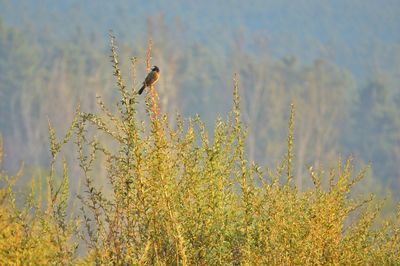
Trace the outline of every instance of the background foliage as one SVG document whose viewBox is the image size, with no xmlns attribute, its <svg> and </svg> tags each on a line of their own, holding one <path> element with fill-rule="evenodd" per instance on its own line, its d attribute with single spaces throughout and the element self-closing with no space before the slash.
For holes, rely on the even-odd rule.
<svg viewBox="0 0 400 266">
<path fill-rule="evenodd" d="M 101 94 L 106 103 L 110 103 L 118 97 L 112 87 L 112 80 L 105 52 L 106 37 L 110 28 L 114 29 L 121 42 L 121 58 L 124 63 L 132 54 L 143 55 L 137 58 L 139 66 L 145 62 L 145 40 L 151 38 L 154 44 L 153 60 L 163 70 L 159 88 L 162 109 L 169 115 L 170 123 L 174 123 L 174 116 L 177 110 L 185 116 L 199 114 L 203 117 L 207 127 L 210 131 L 217 114 L 228 113 L 230 96 L 227 78 L 234 72 L 240 74 L 242 85 L 243 120 L 251 129 L 247 139 L 247 151 L 251 159 L 263 164 L 277 164 L 284 148 L 281 144 L 285 134 L 286 109 L 290 102 L 296 103 L 298 123 L 296 153 L 296 181 L 299 187 L 310 185 L 304 175 L 309 166 L 319 169 L 322 161 L 331 161 L 339 155 L 354 155 L 358 161 L 373 164 L 369 184 L 383 193 L 390 187 L 394 191 L 399 188 L 399 170 L 397 166 L 400 159 L 399 130 L 399 58 L 399 4 L 395 1 L 387 1 L 378 7 L 376 1 L 338 1 L 334 3 L 269 1 L 253 1 L 252 5 L 244 5 L 234 1 L 230 6 L 219 7 L 212 1 L 182 5 L 177 1 L 146 3 L 127 1 L 108 2 L 66 1 L 59 3 L 51 1 L 13 1 L 1 0 L 0 5 L 1 24 L 0 29 L 0 96 L 5 100 L 0 102 L 0 127 L 6 147 L 5 168 L 16 171 L 22 159 L 34 171 L 48 166 L 46 117 L 53 121 L 55 130 L 61 132 L 66 130 L 65 120 L 72 119 L 73 108 L 79 101 L 88 112 L 95 109 L 95 94 Z M 138 68 L 137 79 L 145 75 L 143 66 Z M 67 162 L 73 159 L 72 153 L 66 153 Z"/>
</svg>

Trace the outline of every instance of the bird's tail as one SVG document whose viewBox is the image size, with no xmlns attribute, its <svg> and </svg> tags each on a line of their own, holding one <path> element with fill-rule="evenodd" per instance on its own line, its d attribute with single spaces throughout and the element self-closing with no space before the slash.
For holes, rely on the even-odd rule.
<svg viewBox="0 0 400 266">
<path fill-rule="evenodd" d="M 143 85 L 138 92 L 139 95 L 142 94 L 142 93 L 144 90 L 146 86 L 143 84 Z"/>
</svg>

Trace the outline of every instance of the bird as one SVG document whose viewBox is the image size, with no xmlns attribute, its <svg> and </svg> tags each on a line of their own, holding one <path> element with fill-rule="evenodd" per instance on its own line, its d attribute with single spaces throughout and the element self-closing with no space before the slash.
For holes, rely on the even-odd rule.
<svg viewBox="0 0 400 266">
<path fill-rule="evenodd" d="M 142 93 L 146 87 L 150 87 L 154 85 L 158 80 L 160 75 L 160 71 L 158 67 L 154 65 L 155 66 L 152 66 L 151 70 L 148 74 L 143 83 L 143 85 L 138 92 L 139 95 L 142 94 Z"/>
</svg>

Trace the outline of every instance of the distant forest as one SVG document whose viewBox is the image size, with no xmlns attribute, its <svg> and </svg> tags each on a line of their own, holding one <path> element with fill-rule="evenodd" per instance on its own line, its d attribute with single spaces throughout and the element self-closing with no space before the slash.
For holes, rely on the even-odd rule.
<svg viewBox="0 0 400 266">
<path fill-rule="evenodd" d="M 198 5 L 184 1 L 137 2 L 131 1 L 0 1 L 0 132 L 4 141 L 5 167 L 14 171 L 24 160 L 27 175 L 46 169 L 49 161 L 48 118 L 58 132 L 64 132 L 71 121 L 78 103 L 94 112 L 96 93 L 110 103 L 118 97 L 109 62 L 108 33 L 111 28 L 117 38 L 125 76 L 132 78 L 133 74 L 128 72 L 131 56 L 137 57 L 137 83 L 145 76 L 145 56 L 148 39 L 153 41 L 152 62 L 161 68 L 161 78 L 156 87 L 160 97 L 161 108 L 173 118 L 177 112 L 185 117 L 199 114 L 209 127 L 213 125 L 217 114 L 225 115 L 231 107 L 233 73 L 238 73 L 241 90 L 243 120 L 249 129 L 246 147 L 249 158 L 259 163 L 274 166 L 282 159 L 286 145 L 288 111 L 291 102 L 296 105 L 295 134 L 295 177 L 297 186 L 302 189 L 310 185 L 305 177 L 309 166 L 319 170 L 330 166 L 322 163 L 335 161 L 339 156 L 346 157 L 352 154 L 359 165 L 371 163 L 372 167 L 364 187 L 379 192 L 400 189 L 400 15 L 400 5 L 398 1 L 283 1 L 255 1 L 247 6 L 240 1 L 232 1 L 230 6 L 219 4 L 215 1 L 203 1 Z M 72 151 L 65 156 L 72 161 L 76 156 Z"/>
</svg>

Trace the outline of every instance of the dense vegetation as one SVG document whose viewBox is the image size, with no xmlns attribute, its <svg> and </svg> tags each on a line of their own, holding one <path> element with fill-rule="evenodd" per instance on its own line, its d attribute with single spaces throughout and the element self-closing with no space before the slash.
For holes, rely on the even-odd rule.
<svg viewBox="0 0 400 266">
<path fill-rule="evenodd" d="M 0 210 L 0 264 L 5 265 L 25 264 L 130 265 L 317 265 L 325 264 L 340 265 L 396 265 L 400 263 L 400 217 L 374 225 L 380 206 L 372 196 L 358 199 L 350 196 L 350 192 L 364 176 L 365 170 L 354 173 L 351 159 L 341 160 L 325 174 L 310 167 L 308 176 L 314 187 L 300 191 L 295 184 L 295 109 L 293 104 L 288 112 L 287 148 L 276 169 L 261 167 L 248 158 L 245 148 L 247 134 L 242 122 L 238 77 L 234 75 L 233 90 L 233 106 L 226 119 L 217 118 L 211 137 L 200 117 L 185 119 L 178 115 L 173 124 L 159 106 L 161 99 L 154 88 L 150 88 L 146 98 L 146 114 L 138 114 L 139 100 L 135 92 L 135 77 L 132 86 L 128 86 L 122 73 L 114 39 L 111 36 L 112 63 L 119 93 L 115 109 L 107 106 L 99 95 L 97 101 L 100 112 L 84 112 L 84 106 L 78 107 L 64 137 L 56 137 L 51 121 L 49 125 L 51 161 L 44 190 L 40 178 L 32 179 L 31 188 L 23 204 L 18 204 L 20 196 L 15 191 L 14 185 L 20 173 L 12 177 L 1 171 Z M 69 166 L 61 156 L 65 145 L 74 141 L 80 170 L 79 176 L 69 174 Z M 82 179 L 82 189 L 76 199 L 69 194 L 71 179 Z M 101 164 L 105 170 L 106 182 L 97 185 L 99 173 L 95 171 L 96 162 Z M 136 76 L 136 58 L 131 58 L 132 76 Z M 150 65 L 151 45 L 147 53 L 147 69 Z"/>
</svg>

